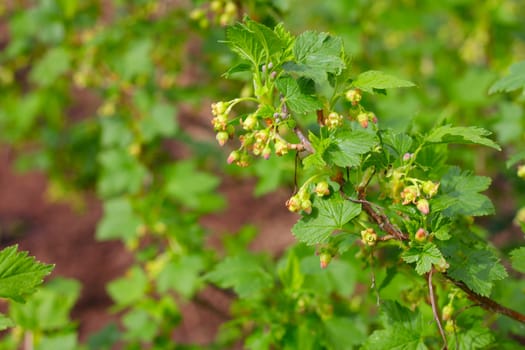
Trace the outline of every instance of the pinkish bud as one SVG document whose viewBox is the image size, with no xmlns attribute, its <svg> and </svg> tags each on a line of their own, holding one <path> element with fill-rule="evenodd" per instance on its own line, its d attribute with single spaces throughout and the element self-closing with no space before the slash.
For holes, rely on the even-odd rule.
<svg viewBox="0 0 525 350">
<path fill-rule="evenodd" d="M 418 188 L 414 185 L 409 186 L 405 187 L 401 193 L 401 197 L 403 200 L 402 205 L 406 205 L 410 203 L 415 203 L 416 200 L 418 196 Z"/>
<path fill-rule="evenodd" d="M 415 239 L 420 242 L 426 241 L 427 233 L 423 228 L 419 228 L 416 233 L 415 235 Z"/>
<path fill-rule="evenodd" d="M 403 156 L 403 161 L 407 161 L 411 159 L 410 158 L 412 157 L 412 154 L 410 153 L 405 153 Z"/>
<path fill-rule="evenodd" d="M 230 164 L 239 160 L 241 155 L 239 151 L 232 151 L 229 155 L 227 159 L 227 163 Z"/>
<path fill-rule="evenodd" d="M 350 101 L 353 106 L 357 105 L 361 100 L 362 99 L 362 95 L 360 90 L 358 89 L 351 89 L 346 92 L 345 97 L 346 97 L 348 101 Z"/>
<path fill-rule="evenodd" d="M 216 138 L 220 146 L 222 146 L 228 141 L 229 137 L 228 133 L 224 131 L 221 131 L 217 133 Z"/>
<path fill-rule="evenodd" d="M 267 146 L 263 149 L 262 153 L 262 157 L 266 160 L 268 160 L 270 158 L 271 154 L 271 148 Z"/>
<path fill-rule="evenodd" d="M 360 125 L 364 128 L 367 128 L 368 126 L 368 122 L 369 122 L 367 113 L 361 113 L 357 116 L 357 120 Z"/>
<path fill-rule="evenodd" d="M 324 269 L 327 267 L 332 259 L 332 258 L 331 254 L 324 252 L 319 255 L 320 265 L 321 268 Z"/>
<path fill-rule="evenodd" d="M 416 204 L 418 210 L 424 215 L 428 215 L 429 211 L 430 211 L 429 204 L 428 200 L 423 198 L 419 200 L 418 199 L 417 206 Z"/>
<path fill-rule="evenodd" d="M 322 181 L 318 183 L 317 184 L 315 188 L 315 192 L 319 198 L 330 194 L 330 191 L 328 183 L 326 181 Z"/>
</svg>

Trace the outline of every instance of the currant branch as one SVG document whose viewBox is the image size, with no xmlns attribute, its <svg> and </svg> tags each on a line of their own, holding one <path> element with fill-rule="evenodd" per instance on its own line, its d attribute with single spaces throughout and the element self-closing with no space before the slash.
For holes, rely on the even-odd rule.
<svg viewBox="0 0 525 350">
<path fill-rule="evenodd" d="M 456 280 L 444 273 L 444 276 L 467 294 L 468 298 L 474 302 L 480 307 L 488 311 L 504 315 L 521 323 L 525 324 L 525 315 L 517 311 L 508 308 L 500 304 L 492 299 L 478 294 L 472 290 L 464 283 Z M 408 241 L 409 237 L 392 224 L 387 216 L 382 213 L 377 212 L 366 199 L 366 186 L 359 186 L 357 189 L 358 197 L 363 208 L 371 220 L 375 222 L 387 235 L 388 239 L 395 239 L 401 241 Z"/>
</svg>

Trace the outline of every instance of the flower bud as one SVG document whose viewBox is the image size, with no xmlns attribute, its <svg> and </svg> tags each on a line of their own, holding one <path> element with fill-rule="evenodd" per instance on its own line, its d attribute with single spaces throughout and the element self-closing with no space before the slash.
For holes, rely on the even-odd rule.
<svg viewBox="0 0 525 350">
<path fill-rule="evenodd" d="M 308 199 L 301 201 L 301 210 L 302 210 L 308 214 L 311 214 L 312 210 L 312 204 L 310 200 Z"/>
<path fill-rule="evenodd" d="M 357 117 L 357 120 L 359 123 L 363 128 L 367 128 L 368 126 L 368 122 L 369 122 L 367 113 L 359 113 Z"/>
<path fill-rule="evenodd" d="M 320 265 L 321 268 L 324 269 L 326 268 L 332 259 L 332 255 L 326 252 L 324 252 L 319 255 Z"/>
<path fill-rule="evenodd" d="M 330 194 L 330 191 L 328 183 L 326 181 L 322 181 L 318 183 L 317 184 L 315 188 L 315 192 L 319 198 L 320 197 L 326 196 Z"/>
<path fill-rule="evenodd" d="M 451 333 L 456 332 L 456 322 L 455 324 L 454 320 L 447 320 L 447 321 L 444 328 L 446 332 Z"/>
<path fill-rule="evenodd" d="M 275 151 L 276 155 L 280 156 L 284 155 L 288 153 L 288 144 L 284 142 L 279 139 L 278 138 L 275 142 Z"/>
<path fill-rule="evenodd" d="M 435 264 L 434 265 L 435 269 L 439 272 L 444 273 L 450 266 L 444 258 L 441 258 L 439 262 Z"/>
<path fill-rule="evenodd" d="M 406 205 L 410 203 L 414 203 L 418 196 L 418 191 L 419 193 L 417 186 L 413 185 L 409 186 L 406 186 L 401 193 L 401 197 L 403 200 L 402 205 Z"/>
<path fill-rule="evenodd" d="M 216 138 L 220 146 L 222 146 L 228 141 L 229 137 L 228 133 L 224 131 L 221 131 L 217 133 Z"/>
<path fill-rule="evenodd" d="M 288 200 L 286 203 L 286 205 L 289 211 L 294 212 L 298 212 L 300 209 L 301 211 L 301 203 L 302 205 L 300 198 L 296 195 L 295 195 L 288 199 Z"/>
<path fill-rule="evenodd" d="M 345 96 L 348 101 L 350 101 L 353 106 L 357 105 L 361 100 L 362 99 L 362 95 L 360 89 L 351 89 L 346 92 Z"/>
<path fill-rule="evenodd" d="M 242 125 L 245 130 L 252 130 L 256 128 L 258 123 L 257 117 L 253 114 L 251 114 L 247 116 L 242 123 Z"/>
<path fill-rule="evenodd" d="M 377 235 L 374 229 L 372 228 L 368 228 L 366 229 L 361 231 L 361 233 L 362 241 L 366 244 L 370 246 L 372 246 L 376 244 L 377 239 Z"/>
<path fill-rule="evenodd" d="M 266 160 L 270 159 L 271 153 L 272 152 L 270 147 L 268 146 L 266 146 L 263 150 L 261 156 L 262 154 L 262 157 Z"/>
<path fill-rule="evenodd" d="M 343 116 L 342 116 L 335 112 L 331 112 L 326 119 L 325 122 L 329 129 L 334 129 L 342 125 L 343 123 Z"/>
<path fill-rule="evenodd" d="M 439 183 L 435 183 L 431 181 L 424 181 L 422 185 L 422 191 L 430 198 L 437 194 L 439 187 L 440 184 Z"/>
<path fill-rule="evenodd" d="M 227 104 L 225 102 L 221 101 L 215 103 L 214 104 L 213 102 L 211 106 L 213 115 L 218 116 L 225 113 L 227 108 Z"/>
<path fill-rule="evenodd" d="M 410 153 L 405 153 L 403 156 L 403 161 L 407 161 L 411 159 L 410 158 L 412 157 L 412 154 Z"/>
<path fill-rule="evenodd" d="M 227 163 L 230 164 L 237 161 L 241 158 L 241 155 L 239 151 L 235 150 L 230 153 L 227 159 Z"/>
<path fill-rule="evenodd" d="M 415 236 L 416 241 L 420 242 L 424 242 L 426 240 L 427 234 L 426 230 L 422 229 L 424 228 L 419 228 L 416 233 Z"/>
<path fill-rule="evenodd" d="M 368 118 L 368 120 L 374 122 L 372 123 L 377 124 L 378 120 L 376 114 L 372 112 L 368 112 L 367 114 Z"/>
<path fill-rule="evenodd" d="M 444 306 L 442 310 L 442 319 L 446 321 L 451 320 L 454 310 L 453 306 L 449 304 L 448 304 Z"/>
<path fill-rule="evenodd" d="M 520 165 L 517 170 L 517 175 L 521 178 L 525 179 L 525 165 Z"/>
<path fill-rule="evenodd" d="M 428 215 L 429 211 L 430 211 L 429 204 L 428 200 L 424 198 L 420 199 L 419 199 L 417 203 L 417 209 L 424 215 Z"/>
</svg>

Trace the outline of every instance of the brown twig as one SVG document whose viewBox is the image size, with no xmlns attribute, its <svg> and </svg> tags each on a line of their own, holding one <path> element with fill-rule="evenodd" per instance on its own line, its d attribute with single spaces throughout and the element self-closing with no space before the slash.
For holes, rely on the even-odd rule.
<svg viewBox="0 0 525 350">
<path fill-rule="evenodd" d="M 466 285 L 463 282 L 455 280 L 445 274 L 446 277 L 458 287 L 466 293 L 468 298 L 472 301 L 477 305 L 485 310 L 501 314 L 520 322 L 525 324 L 525 315 L 518 312 L 514 310 L 510 309 L 487 297 L 479 295 L 473 291 Z"/>
<path fill-rule="evenodd" d="M 313 154 L 315 151 L 309 140 L 308 140 L 302 132 L 298 127 L 295 127 L 294 130 L 295 134 L 297 135 L 301 142 L 301 143 L 305 150 Z"/>
<path fill-rule="evenodd" d="M 448 350 L 447 341 L 445 333 L 442 326 L 437 307 L 435 298 L 433 285 L 432 280 L 433 270 L 432 268 L 428 274 L 428 284 L 430 300 L 431 305 L 434 318 L 439 330 L 441 336 L 443 340 L 443 345 L 442 349 L 447 350 Z"/>
</svg>

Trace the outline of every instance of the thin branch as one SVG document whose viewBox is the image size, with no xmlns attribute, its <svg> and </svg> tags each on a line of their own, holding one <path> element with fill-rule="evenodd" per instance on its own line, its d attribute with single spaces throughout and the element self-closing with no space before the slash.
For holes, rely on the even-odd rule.
<svg viewBox="0 0 525 350">
<path fill-rule="evenodd" d="M 514 310 L 510 309 L 487 297 L 479 295 L 473 291 L 461 281 L 457 281 L 453 279 L 445 274 L 446 277 L 451 281 L 458 287 L 465 292 L 470 300 L 474 302 L 480 307 L 486 310 L 504 315 L 515 320 L 525 324 L 525 315 L 518 312 Z"/>
<path fill-rule="evenodd" d="M 297 127 L 295 127 L 294 130 L 295 134 L 297 135 L 301 142 L 301 143 L 304 147 L 304 149 L 313 154 L 315 151 L 309 140 L 305 137 L 301 130 Z"/>
<path fill-rule="evenodd" d="M 437 308 L 436 303 L 434 292 L 434 290 L 432 280 L 433 270 L 432 268 L 428 274 L 428 284 L 430 300 L 431 305 L 434 318 L 438 327 L 439 331 L 444 343 L 442 349 L 447 350 L 448 350 L 447 341 L 445 333 L 443 329 Z"/>
</svg>

